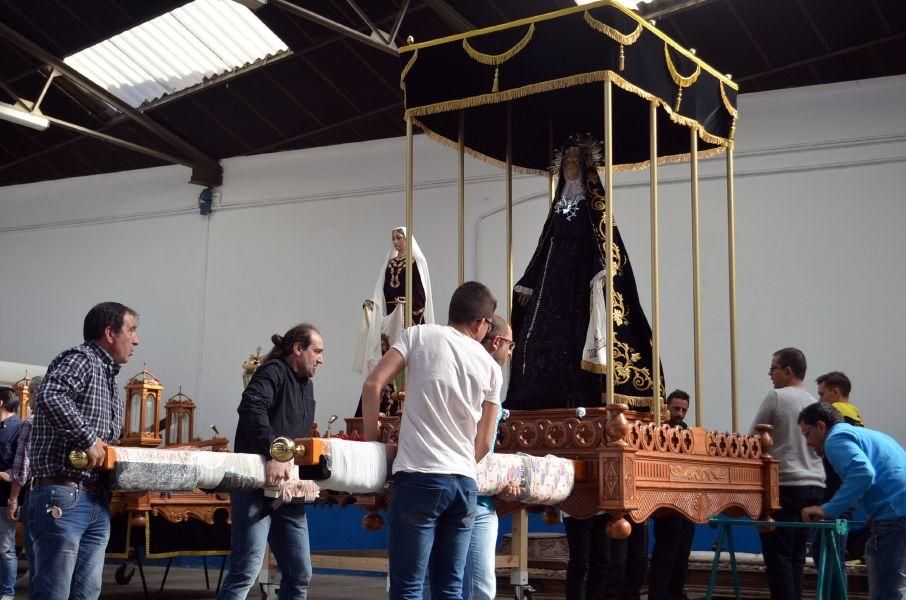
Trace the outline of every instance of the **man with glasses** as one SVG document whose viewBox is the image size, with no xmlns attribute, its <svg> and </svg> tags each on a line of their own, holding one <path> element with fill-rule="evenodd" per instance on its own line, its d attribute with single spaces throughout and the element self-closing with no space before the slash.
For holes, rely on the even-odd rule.
<svg viewBox="0 0 906 600">
<path fill-rule="evenodd" d="M 821 402 L 807 406 L 799 414 L 798 425 L 809 446 L 827 458 L 833 468 L 842 477 L 842 485 L 830 499 L 822 504 L 802 508 L 801 515 L 802 521 L 813 521 L 837 518 L 858 503 L 866 510 L 870 524 L 871 534 L 866 545 L 866 561 L 868 568 L 870 600 L 906 600 L 906 453 L 897 441 L 884 433 L 848 424 L 838 410 L 830 404 Z"/>
<path fill-rule="evenodd" d="M 784 348 L 773 353 L 769 373 L 774 389 L 767 394 L 753 421 L 752 434 L 756 424 L 769 424 L 773 426 L 772 434 L 775 442 L 772 454 L 779 462 L 780 510 L 772 515 L 778 521 L 798 521 L 803 507 L 820 503 L 824 487 L 824 471 L 821 460 L 807 445 L 798 426 L 798 418 L 801 410 L 817 400 L 803 388 L 807 364 L 804 354 L 796 348 Z M 799 600 L 801 596 L 802 573 L 805 559 L 808 531 L 803 528 L 777 528 L 772 532 L 759 532 L 772 600 Z"/>
<path fill-rule="evenodd" d="M 424 575 L 429 569 L 432 598 L 462 597 L 463 574 L 476 507 L 476 465 L 492 448 L 499 410 L 502 370 L 480 343 L 490 330 L 497 303 L 487 286 L 473 281 L 458 286 L 450 301 L 448 325 L 428 324 L 407 328 L 366 379 L 363 389 L 363 413 L 365 440 L 379 440 L 378 413 L 381 390 L 408 366 L 407 396 L 400 429 L 397 455 L 393 465 L 394 487 L 388 512 L 388 543 L 391 599 L 422 599 Z"/>
</svg>

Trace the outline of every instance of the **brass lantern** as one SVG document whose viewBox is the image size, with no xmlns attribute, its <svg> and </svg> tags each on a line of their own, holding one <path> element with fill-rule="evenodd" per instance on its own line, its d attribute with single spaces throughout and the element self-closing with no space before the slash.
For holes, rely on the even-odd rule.
<svg viewBox="0 0 906 600">
<path fill-rule="evenodd" d="M 149 372 L 145 363 L 143 370 L 128 381 L 125 387 L 126 395 L 125 422 L 121 445 L 128 446 L 157 447 L 161 441 L 159 429 L 159 407 L 161 394 L 164 389 L 158 378 Z"/>
<path fill-rule="evenodd" d="M 189 397 L 183 394 L 180 387 L 177 394 L 167 400 L 165 407 L 166 414 L 165 418 L 166 428 L 166 435 L 165 446 L 181 445 L 194 441 L 194 418 L 195 404 Z"/>
</svg>

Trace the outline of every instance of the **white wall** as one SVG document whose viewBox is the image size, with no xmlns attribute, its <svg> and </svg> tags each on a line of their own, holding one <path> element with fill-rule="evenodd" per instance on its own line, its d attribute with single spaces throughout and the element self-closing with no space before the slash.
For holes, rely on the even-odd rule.
<svg viewBox="0 0 906 600">
<path fill-rule="evenodd" d="M 333 413 L 351 416 L 358 399 L 361 378 L 350 370 L 362 299 L 371 291 L 393 227 L 404 222 L 404 143 L 399 139 L 227 160 L 221 198 L 210 218 L 197 215 L 198 188 L 187 184 L 187 169 L 171 167 L 0 188 L 0 278 L 8 287 L 0 299 L 0 360 L 45 364 L 60 350 L 80 341 L 83 314 L 97 301 L 114 298 L 140 311 L 142 344 L 123 372 L 122 383 L 145 363 L 164 381 L 166 398 L 180 387 L 199 404 L 197 429 L 204 435 L 212 422 L 233 437 L 243 361 L 259 345 L 269 350 L 269 336 L 305 319 L 317 324 L 326 338 L 326 361 L 315 379 L 320 423 Z M 869 423 L 906 440 L 906 420 L 898 417 L 898 349 L 906 334 L 900 300 L 906 293 L 898 262 L 904 254 L 906 123 L 900 100 L 906 96 L 906 77 L 891 78 L 741 96 L 736 158 L 740 425 L 746 427 L 770 383 L 766 373 L 772 351 L 795 344 L 809 356 L 809 389 L 815 376 L 830 369 L 844 369 L 854 381 L 853 399 Z M 702 163 L 703 423 L 709 427 L 729 429 L 729 387 L 726 214 L 723 159 Z M 663 360 L 668 386 L 692 390 L 690 223 L 688 164 L 661 168 L 661 301 Z M 416 140 L 416 235 L 430 263 L 437 314 L 443 319 L 456 278 L 456 154 L 420 136 Z M 472 160 L 467 163 L 466 274 L 486 281 L 505 305 L 503 204 L 504 184 L 500 171 Z M 615 195 L 617 219 L 634 265 L 647 311 L 650 297 L 647 172 L 618 174 Z M 533 251 L 546 211 L 545 179 L 521 176 L 514 183 L 517 279 Z"/>
</svg>

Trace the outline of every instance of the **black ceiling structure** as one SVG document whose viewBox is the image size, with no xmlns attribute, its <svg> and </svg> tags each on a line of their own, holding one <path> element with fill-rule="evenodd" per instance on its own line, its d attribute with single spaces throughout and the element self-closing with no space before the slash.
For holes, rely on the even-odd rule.
<svg viewBox="0 0 906 600">
<path fill-rule="evenodd" d="M 149 102 L 134 110 L 65 65 L 61 59 L 178 7 L 189 0 L 134 2 L 123 0 L 0 0 L 0 102 L 31 108 L 35 102 L 52 125 L 39 132 L 0 119 L 0 186 L 174 164 L 190 166 L 194 184 L 217 185 L 223 180 L 220 159 L 401 136 L 404 132 L 400 68 L 395 48 L 411 36 L 419 42 L 574 6 L 570 0 L 241 0 L 291 48 L 289 52 L 242 67 L 235 72 Z M 742 93 L 906 74 L 906 2 L 893 0 L 653 0 L 638 11 L 661 29 L 721 72 L 732 74 Z"/>
</svg>

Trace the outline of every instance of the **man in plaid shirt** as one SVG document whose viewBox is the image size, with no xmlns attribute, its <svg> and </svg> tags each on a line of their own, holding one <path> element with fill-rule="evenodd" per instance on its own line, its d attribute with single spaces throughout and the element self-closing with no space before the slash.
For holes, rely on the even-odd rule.
<svg viewBox="0 0 906 600">
<path fill-rule="evenodd" d="M 27 527 L 32 537 L 35 559 L 31 597 L 52 600 L 99 598 L 101 587 L 104 554 L 110 531 L 107 490 L 97 484 L 97 474 L 90 469 L 103 462 L 107 446 L 119 440 L 123 426 L 124 404 L 119 395 L 116 377 L 121 365 L 129 360 L 139 342 L 137 334 L 138 316 L 134 310 L 115 302 L 104 302 L 93 307 L 85 317 L 83 331 L 84 343 L 61 353 L 50 364 L 37 397 L 29 451 L 33 483 L 26 510 Z M 68 454 L 78 448 L 88 454 L 89 468 L 81 472 L 68 463 Z"/>
</svg>

